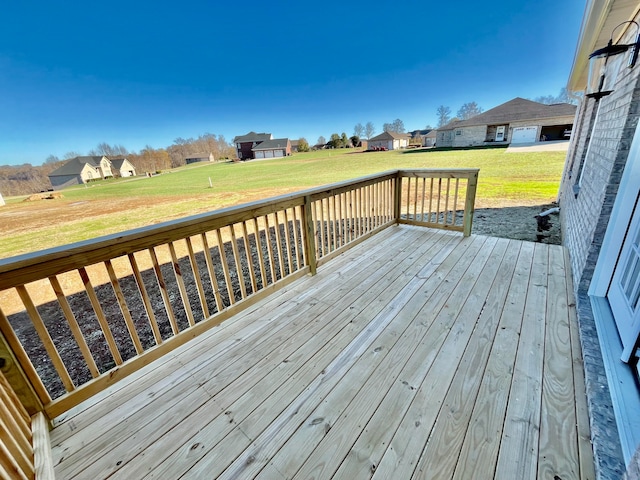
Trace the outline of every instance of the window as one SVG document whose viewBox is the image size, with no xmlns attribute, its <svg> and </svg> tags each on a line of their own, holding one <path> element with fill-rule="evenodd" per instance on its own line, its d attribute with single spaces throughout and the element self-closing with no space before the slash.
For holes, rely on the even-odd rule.
<svg viewBox="0 0 640 480">
<path fill-rule="evenodd" d="M 455 134 L 458 136 L 462 134 L 462 131 L 460 130 L 456 130 Z"/>
</svg>

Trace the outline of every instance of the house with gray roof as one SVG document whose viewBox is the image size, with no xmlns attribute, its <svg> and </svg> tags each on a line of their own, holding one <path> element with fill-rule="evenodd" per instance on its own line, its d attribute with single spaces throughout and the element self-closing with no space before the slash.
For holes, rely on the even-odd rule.
<svg viewBox="0 0 640 480">
<path fill-rule="evenodd" d="M 112 168 L 111 169 L 114 176 L 125 177 L 136 176 L 136 169 L 134 165 L 125 157 L 108 157 L 112 164 Z"/>
<path fill-rule="evenodd" d="M 563 103 L 547 105 L 518 97 L 469 119 L 453 121 L 438 129 L 436 143 L 438 147 L 462 147 L 497 144 L 532 143 L 540 141 L 561 140 L 568 139 L 573 126 L 576 109 L 575 105 Z"/>
<path fill-rule="evenodd" d="M 252 131 L 245 135 L 236 136 L 233 141 L 235 145 L 238 158 L 241 160 L 247 160 L 255 158 L 254 156 L 253 149 L 266 140 L 272 140 L 273 138 L 272 134 L 268 133 L 257 133 Z"/>
<path fill-rule="evenodd" d="M 291 155 L 291 141 L 287 138 L 283 138 L 279 139 L 274 139 L 266 140 L 257 145 L 256 147 L 252 148 L 253 158 L 257 159 L 282 157 Z"/>
<path fill-rule="evenodd" d="M 388 150 L 395 150 L 405 148 L 408 146 L 410 135 L 405 133 L 401 133 L 390 131 L 386 131 L 368 140 L 368 149 L 370 150 L 382 148 L 386 148 Z"/>
<path fill-rule="evenodd" d="M 48 175 L 53 188 L 60 189 L 73 185 L 81 184 L 89 182 L 89 181 L 113 177 L 112 168 L 112 162 L 105 156 L 79 156 L 71 159 Z"/>
</svg>

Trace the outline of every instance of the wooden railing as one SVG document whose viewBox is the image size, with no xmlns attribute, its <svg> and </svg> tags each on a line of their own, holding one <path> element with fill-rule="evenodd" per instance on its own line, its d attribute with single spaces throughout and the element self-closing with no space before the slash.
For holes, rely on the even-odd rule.
<svg viewBox="0 0 640 480">
<path fill-rule="evenodd" d="M 390 225 L 404 223 L 457 230 L 470 235 L 478 170 L 402 170 L 387 172 L 112 235 L 0 261 L 0 359 L 11 356 L 20 374 L 11 383 L 30 414 L 43 409 L 48 418 L 53 418 L 137 370 L 301 276 L 315 273 L 317 266 Z"/>
</svg>

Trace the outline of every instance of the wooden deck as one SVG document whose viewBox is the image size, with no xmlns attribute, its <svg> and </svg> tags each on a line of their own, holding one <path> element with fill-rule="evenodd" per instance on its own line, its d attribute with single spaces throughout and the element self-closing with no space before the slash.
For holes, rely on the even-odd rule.
<svg viewBox="0 0 640 480">
<path fill-rule="evenodd" d="M 561 479 L 594 478 L 578 335 L 566 253 L 562 247 L 479 236 L 464 238 L 457 234 L 408 226 L 392 226 L 319 268 L 317 276 L 303 278 L 56 419 L 51 438 L 57 478 L 212 478 L 485 479 Z"/>
</svg>

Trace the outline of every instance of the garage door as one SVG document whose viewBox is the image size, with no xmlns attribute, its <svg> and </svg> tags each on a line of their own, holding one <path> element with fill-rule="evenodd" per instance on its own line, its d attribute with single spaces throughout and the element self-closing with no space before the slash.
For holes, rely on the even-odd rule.
<svg viewBox="0 0 640 480">
<path fill-rule="evenodd" d="M 264 152 L 262 151 L 256 151 L 255 154 L 255 158 L 264 158 Z"/>
<path fill-rule="evenodd" d="M 268 150 L 266 151 L 265 152 L 265 158 L 272 158 L 273 156 L 273 152 L 272 150 Z"/>
<path fill-rule="evenodd" d="M 530 143 L 536 141 L 538 126 L 528 126 L 526 127 L 518 127 L 513 129 L 511 144 L 520 143 Z"/>
<path fill-rule="evenodd" d="M 284 155 L 284 151 L 282 150 L 274 150 L 274 157 L 283 157 Z"/>
</svg>

